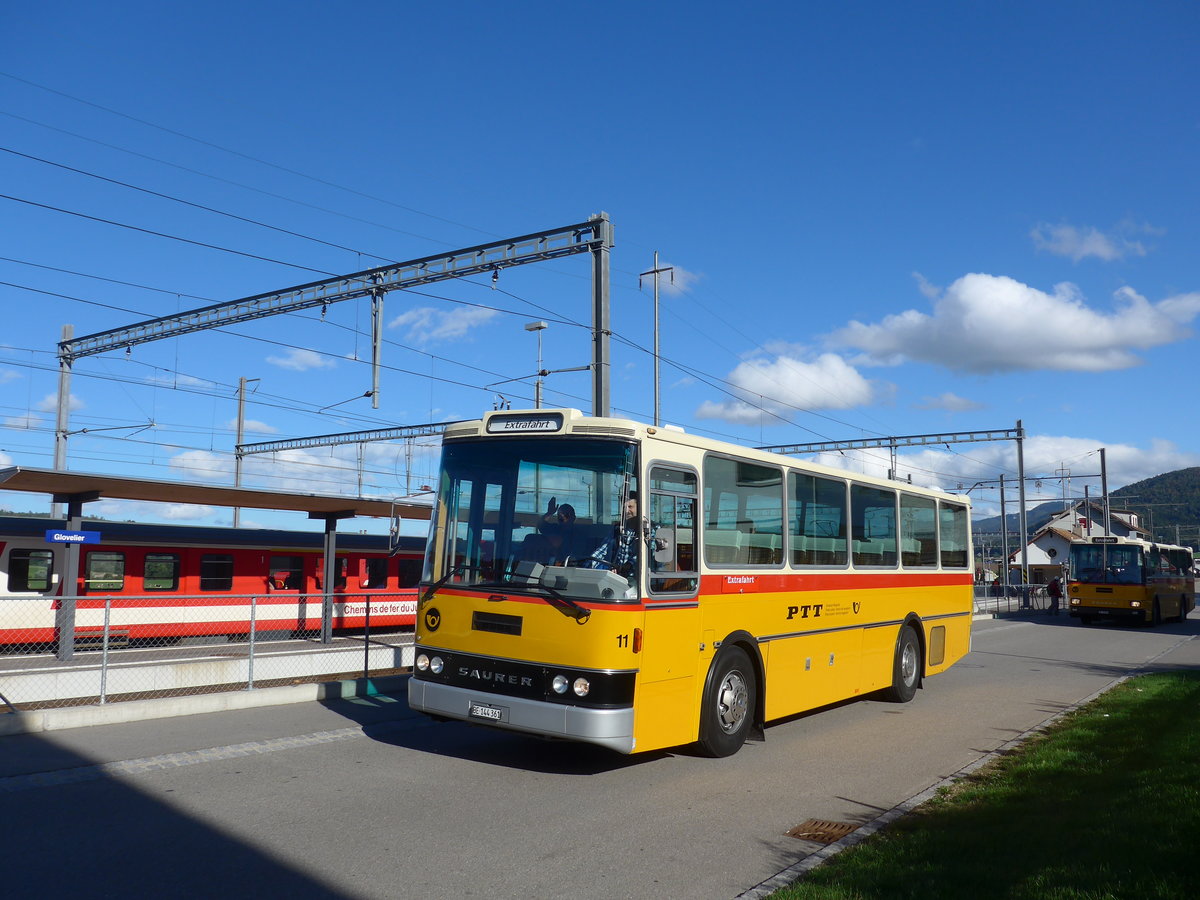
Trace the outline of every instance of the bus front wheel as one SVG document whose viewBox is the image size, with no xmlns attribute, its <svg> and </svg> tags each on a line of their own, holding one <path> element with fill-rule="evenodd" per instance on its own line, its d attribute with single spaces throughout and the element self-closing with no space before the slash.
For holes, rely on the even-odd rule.
<svg viewBox="0 0 1200 900">
<path fill-rule="evenodd" d="M 745 741 L 753 722 L 756 691 L 756 675 L 748 655 L 740 647 L 731 647 L 720 654 L 711 671 L 709 681 L 706 687 L 701 711 L 699 744 L 702 751 L 710 757 L 727 757 L 737 752 Z"/>
<path fill-rule="evenodd" d="M 885 692 L 886 699 L 899 703 L 906 703 L 912 700 L 915 695 L 920 680 L 921 658 L 919 643 L 916 634 L 911 626 L 905 625 L 901 629 L 898 637 L 894 655 L 892 684 Z"/>
</svg>

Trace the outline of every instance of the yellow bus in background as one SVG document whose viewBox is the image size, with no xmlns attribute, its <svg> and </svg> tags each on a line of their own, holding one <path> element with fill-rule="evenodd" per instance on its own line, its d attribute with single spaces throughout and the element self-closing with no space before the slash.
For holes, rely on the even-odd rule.
<svg viewBox="0 0 1200 900">
<path fill-rule="evenodd" d="M 1182 622 L 1195 606 L 1195 581 L 1192 550 L 1187 547 L 1155 543 L 1136 538 L 1105 535 L 1074 542 L 1070 545 L 1067 594 L 1070 615 L 1087 624 L 1103 619 L 1157 626 L 1166 618 Z"/>
<path fill-rule="evenodd" d="M 594 743 L 627 754 L 696 743 L 707 756 L 730 756 L 769 721 L 876 691 L 896 702 L 910 701 L 925 677 L 946 670 L 969 650 L 973 579 L 969 505 L 964 497 L 817 465 L 622 419 L 586 417 L 575 409 L 494 412 L 447 428 L 419 601 L 410 706 L 426 714 L 537 735 Z"/>
</svg>

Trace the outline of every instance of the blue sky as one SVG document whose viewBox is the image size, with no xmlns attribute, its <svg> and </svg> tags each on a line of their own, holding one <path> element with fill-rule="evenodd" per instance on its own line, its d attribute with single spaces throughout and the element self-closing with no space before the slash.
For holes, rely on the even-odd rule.
<svg viewBox="0 0 1200 900">
<path fill-rule="evenodd" d="M 0 464 L 52 465 L 58 342 L 64 324 L 80 335 L 383 264 L 579 222 L 603 209 L 617 228 L 612 264 L 614 414 L 652 418 L 652 291 L 638 279 L 658 251 L 677 279 L 661 286 L 662 418 L 692 431 L 752 445 L 1025 427 L 1030 498 L 1055 498 L 1098 486 L 1099 448 L 1107 447 L 1110 487 L 1200 462 L 1192 398 L 1200 283 L 1197 271 L 1197 6 L 1185 3 L 655 4 L 234 4 L 50 3 L 9 7 L 0 34 L 0 305 Z M 358 301 L 207 333 L 80 360 L 72 384 L 69 468 L 231 484 L 237 379 L 256 379 L 247 400 L 248 441 L 473 417 L 493 407 L 500 389 L 515 408 L 533 405 L 530 382 L 488 386 L 535 371 L 537 342 L 524 323 L 545 318 L 544 366 L 565 369 L 589 362 L 590 263 L 583 257 L 505 270 L 495 290 L 486 278 L 388 294 L 380 408 L 371 408 L 369 309 Z M 245 482 L 282 489 L 357 490 L 359 454 L 351 447 L 248 459 Z M 1012 444 L 987 443 L 900 454 L 900 474 L 952 489 L 1017 473 Z M 375 443 L 363 452 L 365 491 L 394 497 L 431 482 L 436 450 Z M 228 522 L 229 510 L 110 505 L 95 512 L 141 518 Z M 546 403 L 591 409 L 589 374 L 563 372 L 545 380 Z M 825 460 L 874 472 L 887 467 L 886 453 Z M 995 489 L 972 491 L 979 513 L 995 512 Z M 0 505 L 37 510 L 41 499 L 6 494 Z"/>
</svg>

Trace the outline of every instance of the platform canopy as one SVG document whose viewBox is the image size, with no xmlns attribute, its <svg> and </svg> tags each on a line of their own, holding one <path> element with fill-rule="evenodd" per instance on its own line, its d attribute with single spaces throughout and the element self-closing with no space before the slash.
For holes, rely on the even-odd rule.
<svg viewBox="0 0 1200 900">
<path fill-rule="evenodd" d="M 431 504 L 411 501 L 347 496 L 280 492 L 247 488 L 208 485 L 100 474 L 21 467 L 0 468 L 0 490 L 22 491 L 49 494 L 62 501 L 71 496 L 90 495 L 98 499 L 114 499 L 307 512 L 312 518 L 335 516 L 343 518 L 354 516 L 387 517 L 397 515 L 405 519 L 431 519 Z"/>
</svg>

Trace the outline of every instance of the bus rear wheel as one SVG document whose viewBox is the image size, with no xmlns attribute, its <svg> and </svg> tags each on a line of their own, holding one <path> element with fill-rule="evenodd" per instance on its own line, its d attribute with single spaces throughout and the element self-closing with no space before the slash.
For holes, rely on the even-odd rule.
<svg viewBox="0 0 1200 900">
<path fill-rule="evenodd" d="M 699 746 L 705 755 L 716 758 L 729 756 L 737 752 L 745 741 L 753 722 L 756 691 L 756 675 L 748 655 L 740 647 L 731 647 L 720 654 L 711 671 L 701 708 Z"/>
<path fill-rule="evenodd" d="M 885 698 L 892 702 L 907 703 L 913 699 L 920 681 L 921 657 L 919 643 L 914 629 L 908 625 L 901 627 L 894 654 L 892 685 L 885 690 Z"/>
</svg>

